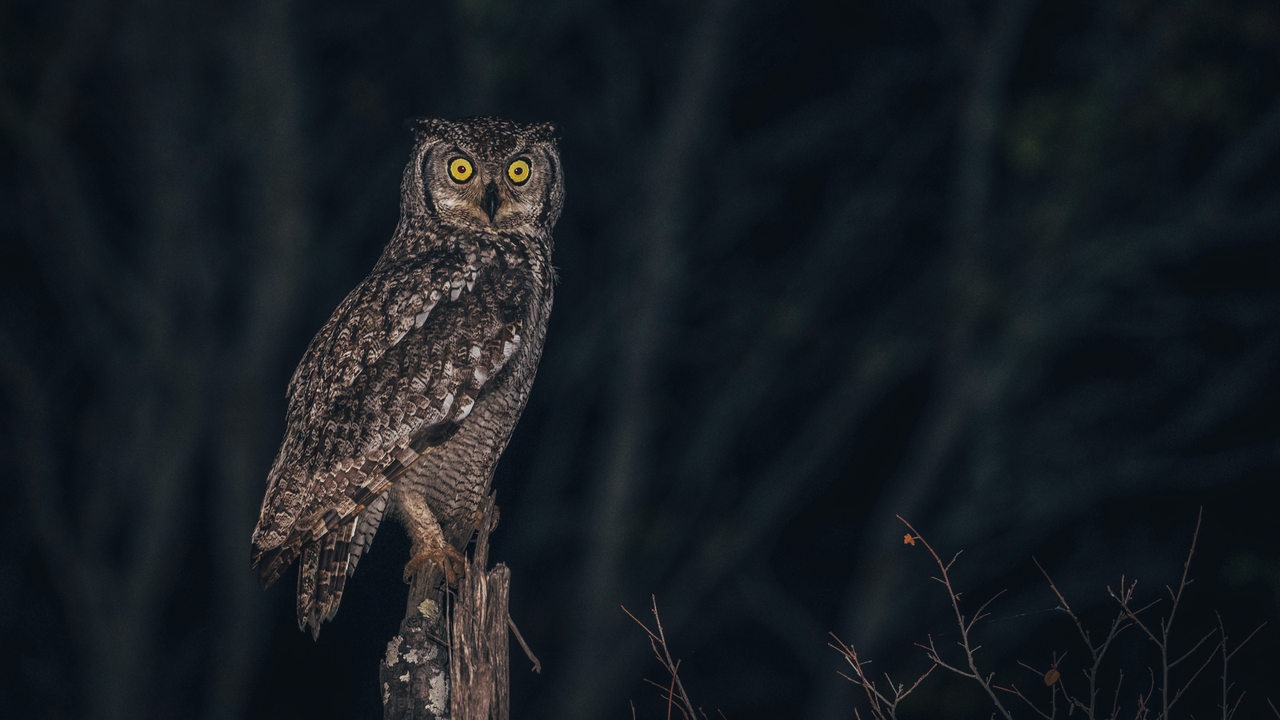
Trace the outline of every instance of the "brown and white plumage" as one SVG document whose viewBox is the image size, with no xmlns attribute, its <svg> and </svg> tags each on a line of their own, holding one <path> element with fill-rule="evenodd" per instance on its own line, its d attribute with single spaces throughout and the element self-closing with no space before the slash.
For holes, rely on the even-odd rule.
<svg viewBox="0 0 1280 720">
<path fill-rule="evenodd" d="M 370 274 L 346 297 L 311 342 L 289 384 L 286 433 L 273 466 L 253 541 L 252 563 L 266 586 L 272 583 L 299 557 L 298 622 L 316 634 L 322 621 L 334 617 L 345 585 L 387 510 L 394 508 L 409 532 L 416 558 L 442 564 L 449 549 L 462 550 L 470 538 L 497 461 L 525 404 L 540 355 L 552 299 L 551 233 L 562 204 L 563 186 L 552 127 L 479 118 L 455 122 L 428 120 L 416 122 L 416 143 L 404 175 L 400 224 Z"/>
</svg>

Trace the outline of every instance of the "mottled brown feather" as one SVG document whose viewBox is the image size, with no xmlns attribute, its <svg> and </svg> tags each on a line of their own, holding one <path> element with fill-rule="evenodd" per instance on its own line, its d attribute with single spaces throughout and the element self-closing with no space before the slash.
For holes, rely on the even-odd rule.
<svg viewBox="0 0 1280 720">
<path fill-rule="evenodd" d="M 407 524 L 417 549 L 424 522 L 439 523 L 444 536 L 460 550 L 470 536 L 471 518 L 525 403 L 541 351 L 552 298 L 551 229 L 559 215 L 563 192 L 553 134 L 546 125 L 523 126 L 491 118 L 459 122 L 423 121 L 404 174 L 400 225 L 370 274 L 346 296 L 308 346 L 289 383 L 285 436 L 272 467 L 253 543 L 252 563 L 264 585 L 272 584 L 295 559 L 301 558 L 298 581 L 298 621 L 313 632 L 336 612 L 345 582 L 371 539 L 385 508 L 402 506 L 379 499 L 394 488 L 426 498 L 431 511 Z M 515 154 L 532 159 L 535 169 L 527 184 L 501 186 L 502 210 L 492 217 L 479 210 L 479 182 L 502 182 L 506 161 Z M 444 175 L 443 159 L 461 153 L 473 159 L 476 184 L 457 183 Z M 377 502 L 376 514 L 365 522 L 361 514 Z"/>
</svg>

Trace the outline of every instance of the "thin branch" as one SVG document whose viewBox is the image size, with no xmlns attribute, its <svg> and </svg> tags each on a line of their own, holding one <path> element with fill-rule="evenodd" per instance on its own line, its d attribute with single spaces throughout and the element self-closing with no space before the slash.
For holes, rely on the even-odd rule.
<svg viewBox="0 0 1280 720">
<path fill-rule="evenodd" d="M 891 720 L 897 717 L 897 709 L 900 703 L 915 691 L 920 685 L 939 665 L 935 662 L 908 686 L 900 683 L 895 683 L 886 672 L 885 679 L 891 694 L 887 694 L 877 686 L 876 682 L 867 676 L 863 668 L 871 663 L 861 659 L 853 645 L 845 643 L 833 633 L 828 633 L 834 642 L 827 645 L 840 653 L 853 670 L 853 676 L 841 672 L 837 673 L 859 687 L 866 693 L 870 711 L 876 720 Z M 855 709 L 855 717 L 859 712 Z"/>
<path fill-rule="evenodd" d="M 1119 595 L 1108 586 L 1108 593 L 1118 604 L 1129 620 L 1142 631 L 1157 649 L 1160 656 L 1159 673 L 1160 718 L 1168 720 L 1171 710 L 1184 695 L 1187 690 L 1209 664 L 1212 654 L 1194 670 L 1183 684 L 1174 689 L 1170 674 L 1175 667 L 1190 656 L 1213 635 L 1212 631 L 1194 643 L 1188 651 L 1177 658 L 1171 659 L 1171 637 L 1173 624 L 1185 592 L 1190 585 L 1190 565 L 1195 552 L 1203 515 L 1203 509 L 1198 514 L 1189 549 L 1183 564 L 1182 574 L 1176 587 L 1166 587 L 1171 603 L 1169 611 L 1159 622 L 1159 634 L 1140 618 L 1139 614 L 1153 603 L 1135 611 L 1130 605 L 1136 585 L 1136 581 L 1126 587 L 1123 578 L 1121 582 L 1122 591 Z"/>
<path fill-rule="evenodd" d="M 1246 693 L 1242 691 L 1233 701 L 1230 696 L 1234 686 L 1229 682 L 1228 666 L 1231 659 L 1260 632 L 1267 623 L 1263 622 L 1254 628 L 1245 639 L 1233 648 L 1229 648 L 1229 639 L 1220 613 L 1216 614 L 1218 634 L 1220 638 L 1219 650 L 1222 663 L 1220 708 L 1222 712 L 1222 720 L 1230 720 L 1235 716 Z"/>
<path fill-rule="evenodd" d="M 655 657 L 667 672 L 670 678 L 669 684 L 664 686 L 650 680 L 645 681 L 661 689 L 668 706 L 668 719 L 673 707 L 678 708 L 685 720 L 696 720 L 699 716 L 688 696 L 679 675 L 679 660 L 673 658 L 666 640 L 655 596 L 651 596 L 651 611 L 654 617 L 655 625 L 651 628 L 629 611 L 626 607 L 622 606 L 623 612 L 645 631 L 649 638 L 651 649 Z"/>
<path fill-rule="evenodd" d="M 979 648 L 971 643 L 970 632 L 979 620 L 986 616 L 986 609 L 999 593 L 980 605 L 972 618 L 967 621 L 960 607 L 960 598 L 951 581 L 949 569 L 961 553 L 957 553 L 949 561 L 944 563 L 939 555 L 929 542 L 907 521 L 900 514 L 896 518 L 911 532 L 908 537 L 921 544 L 930 555 L 941 574 L 941 578 L 935 578 L 945 587 L 961 637 L 959 644 L 964 653 L 967 671 L 942 661 L 931 635 L 927 645 L 920 645 L 929 653 L 929 659 L 958 675 L 969 678 L 977 682 L 990 699 L 995 707 L 1006 720 L 1012 720 L 1012 715 L 1000 700 L 993 686 L 994 672 L 984 675 L 979 671 L 976 660 L 976 653 Z"/>
<path fill-rule="evenodd" d="M 526 656 L 532 663 L 532 672 L 541 674 L 541 663 L 523 637 L 512 618 L 508 616 L 507 621 L 508 627 Z"/>
</svg>

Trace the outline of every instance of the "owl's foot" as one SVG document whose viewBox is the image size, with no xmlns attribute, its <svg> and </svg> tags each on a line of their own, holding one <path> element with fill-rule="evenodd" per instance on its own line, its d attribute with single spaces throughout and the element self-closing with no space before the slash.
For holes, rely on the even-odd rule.
<svg viewBox="0 0 1280 720">
<path fill-rule="evenodd" d="M 405 565 L 403 577 L 405 582 L 409 582 L 420 573 L 433 568 L 438 568 L 444 576 L 449 587 L 456 587 L 462 575 L 465 564 L 465 557 L 461 551 L 446 543 L 438 547 L 422 550 L 413 555 Z"/>
</svg>

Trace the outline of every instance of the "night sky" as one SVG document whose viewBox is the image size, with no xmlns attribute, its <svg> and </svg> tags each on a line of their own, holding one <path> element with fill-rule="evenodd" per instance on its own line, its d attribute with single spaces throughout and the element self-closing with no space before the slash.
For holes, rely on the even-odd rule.
<svg viewBox="0 0 1280 720">
<path fill-rule="evenodd" d="M 788 3 L 735 0 L 700 2 L 143 2 L 11 2 L 0 5 L 0 467 L 5 468 L 0 561 L 0 718 L 380 718 L 377 665 L 404 612 L 407 537 L 386 522 L 317 642 L 295 626 L 293 571 L 264 592 L 249 567 L 249 538 L 284 425 L 285 386 L 310 337 L 372 265 L 395 226 L 411 118 L 492 115 L 558 124 L 567 202 L 555 234 L 559 283 L 545 352 L 529 404 L 494 478 L 501 515 L 489 555 L 512 568 L 511 615 L 544 665 L 537 676 L 517 649 L 512 658 L 512 713 L 516 718 L 667 718 L 665 675 L 626 609 L 647 622 L 655 598 L 685 689 L 709 718 L 875 718 L 833 642 L 853 643 L 874 677 L 909 683 L 930 665 L 923 643 L 965 667 L 956 618 L 920 534 L 946 563 L 967 618 L 994 597 L 970 633 L 980 670 L 1047 709 L 1051 692 L 1085 693 L 1090 654 L 1049 580 L 1096 642 L 1106 635 L 1130 582 L 1139 620 L 1159 632 L 1196 541 L 1169 634 L 1170 654 L 1193 653 L 1172 671 L 1173 717 L 1222 717 L 1222 633 L 1230 656 L 1228 700 L 1243 718 L 1279 716 L 1280 549 L 1273 492 L 1280 473 L 1280 8 L 1271 0 Z M 1159 716 L 1160 651 L 1130 619 L 1101 664 L 1098 716 L 1133 717 L 1149 687 Z M 986 718 L 996 711 L 979 684 L 938 668 L 899 706 L 899 718 Z M 1037 715 L 1011 692 L 996 691 L 1013 718 Z"/>
</svg>

